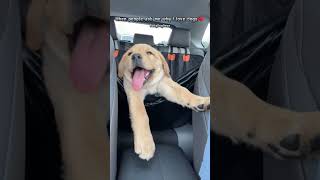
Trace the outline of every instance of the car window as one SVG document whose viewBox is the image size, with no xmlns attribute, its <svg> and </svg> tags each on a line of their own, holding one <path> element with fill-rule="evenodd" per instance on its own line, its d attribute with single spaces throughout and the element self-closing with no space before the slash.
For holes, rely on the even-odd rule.
<svg viewBox="0 0 320 180">
<path fill-rule="evenodd" d="M 202 39 L 202 44 L 204 48 L 207 48 L 209 46 L 210 42 L 210 23 L 209 23 L 206 29 Z"/>
<path fill-rule="evenodd" d="M 123 40 L 133 42 L 133 37 L 135 33 L 150 35 L 154 36 L 154 43 L 157 44 L 162 44 L 167 45 L 169 38 L 171 34 L 172 30 L 170 27 L 156 27 L 149 24 L 136 23 L 132 22 L 122 21 L 116 21 L 115 19 L 115 23 L 117 34 L 119 40 Z"/>
</svg>

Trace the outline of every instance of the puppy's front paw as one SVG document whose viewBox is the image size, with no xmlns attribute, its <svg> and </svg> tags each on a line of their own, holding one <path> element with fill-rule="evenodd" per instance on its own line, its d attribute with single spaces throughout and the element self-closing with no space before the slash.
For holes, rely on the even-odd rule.
<svg viewBox="0 0 320 180">
<path fill-rule="evenodd" d="M 317 117 L 312 113 L 306 113 L 301 115 L 294 113 L 293 115 L 289 114 L 288 116 L 281 119 L 277 119 L 274 121 L 271 119 L 263 119 L 255 124 L 247 125 L 253 127 L 246 130 L 246 138 L 248 142 L 256 146 L 278 158 L 283 159 L 291 159 L 311 157 L 320 158 L 320 123 Z"/>
<path fill-rule="evenodd" d="M 190 108 L 194 110 L 195 111 L 199 112 L 202 111 L 206 111 L 210 109 L 210 97 L 200 97 L 196 99 L 189 104 Z"/>
<path fill-rule="evenodd" d="M 309 138 L 304 137 L 302 134 L 292 134 L 285 137 L 278 142 L 271 143 L 267 145 L 268 151 L 275 155 L 275 156 L 280 158 L 283 159 L 300 158 L 304 158 L 308 156 L 312 157 L 316 157 L 319 158 L 320 148 L 320 137 L 319 135 Z"/>
<path fill-rule="evenodd" d="M 272 154 L 276 157 L 283 159 L 300 158 L 304 156 L 308 153 L 308 146 L 303 140 L 302 136 L 299 134 L 291 134 L 282 138 L 278 141 L 268 143 L 265 148 L 266 152 L 270 152 Z"/>
<path fill-rule="evenodd" d="M 146 134 L 148 135 L 139 135 L 135 137 L 134 144 L 135 153 L 139 155 L 140 158 L 148 161 L 149 160 L 154 156 L 155 150 L 155 144 L 152 137 L 151 133 Z"/>
</svg>

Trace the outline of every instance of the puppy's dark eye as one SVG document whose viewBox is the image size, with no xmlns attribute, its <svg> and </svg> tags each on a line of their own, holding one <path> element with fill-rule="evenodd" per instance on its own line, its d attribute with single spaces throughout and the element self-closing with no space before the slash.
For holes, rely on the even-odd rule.
<svg viewBox="0 0 320 180">
<path fill-rule="evenodd" d="M 154 54 L 150 51 L 145 52 L 148 54 L 146 55 L 152 55 Z"/>
<path fill-rule="evenodd" d="M 133 53 L 131 52 L 129 52 L 128 55 L 129 56 Z"/>
</svg>

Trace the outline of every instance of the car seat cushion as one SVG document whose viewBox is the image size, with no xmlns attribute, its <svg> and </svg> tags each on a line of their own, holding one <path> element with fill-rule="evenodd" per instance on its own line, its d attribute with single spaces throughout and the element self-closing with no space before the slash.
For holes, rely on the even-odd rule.
<svg viewBox="0 0 320 180">
<path fill-rule="evenodd" d="M 187 159 L 183 152 L 179 147 L 175 146 L 160 144 L 156 144 L 156 151 L 154 156 L 150 161 L 141 160 L 138 155 L 134 153 L 133 149 L 128 149 L 123 152 L 121 156 L 121 160 L 119 172 L 118 180 L 140 180 L 144 179 L 161 180 L 198 180 L 199 178 L 194 171 L 191 164 Z"/>
</svg>

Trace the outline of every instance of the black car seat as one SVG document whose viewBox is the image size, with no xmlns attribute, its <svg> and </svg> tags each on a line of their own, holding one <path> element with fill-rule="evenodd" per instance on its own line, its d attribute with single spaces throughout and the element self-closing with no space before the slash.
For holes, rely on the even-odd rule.
<svg viewBox="0 0 320 180">
<path fill-rule="evenodd" d="M 319 46 L 320 38 L 319 34 L 320 30 L 320 12 L 316 7 L 320 5 L 319 1 L 314 0 L 310 1 L 296 0 L 288 18 L 281 42 L 280 50 L 272 69 L 269 87 L 269 101 L 273 104 L 297 111 L 320 111 L 320 86 L 319 79 L 320 75 Z M 320 179 L 320 160 L 303 159 L 299 160 L 287 160 L 281 161 L 265 155 L 264 160 L 264 180 L 281 180 L 285 179 L 296 180 L 316 180 Z"/>
<path fill-rule="evenodd" d="M 0 115 L 1 119 L 0 132 L 0 179 L 7 180 L 24 180 L 25 162 L 25 130 L 24 97 L 23 74 L 21 53 L 22 41 L 21 36 L 20 5 L 20 1 L 16 0 L 4 0 L 0 2 L 0 58 L 1 56 L 0 65 L 0 80 L 1 84 L 0 93 Z"/>
</svg>

